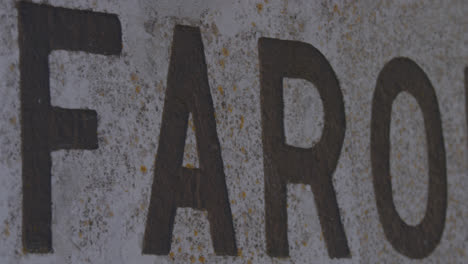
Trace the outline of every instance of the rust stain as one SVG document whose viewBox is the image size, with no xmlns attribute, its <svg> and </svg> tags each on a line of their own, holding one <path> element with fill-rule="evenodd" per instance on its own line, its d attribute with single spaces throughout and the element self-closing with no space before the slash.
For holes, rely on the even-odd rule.
<svg viewBox="0 0 468 264">
<path fill-rule="evenodd" d="M 130 75 L 132 81 L 134 82 L 138 80 L 138 75 L 137 77 L 136 73 L 132 73 L 131 76 Z"/>
<path fill-rule="evenodd" d="M 3 232 L 4 236 L 8 238 L 10 236 L 9 225 L 8 223 L 5 223 L 4 231 Z"/>
<path fill-rule="evenodd" d="M 191 128 L 194 133 L 195 131 L 195 127 L 191 119 L 190 121 L 189 119 L 188 124 L 190 128 Z"/>
<path fill-rule="evenodd" d="M 227 57 L 229 55 L 229 51 L 225 48 L 223 46 L 222 53 L 223 55 Z"/>
<path fill-rule="evenodd" d="M 217 37 L 219 33 L 219 31 L 216 24 L 213 22 L 211 25 L 212 30 L 213 34 Z"/>
<path fill-rule="evenodd" d="M 145 167 L 143 164 L 140 168 L 140 169 L 142 173 L 146 173 L 147 171 L 146 165 Z"/>
<path fill-rule="evenodd" d="M 338 14 L 339 16 L 340 14 L 340 12 L 337 4 L 336 3 L 333 7 L 333 12 Z"/>
<path fill-rule="evenodd" d="M 222 87 L 223 86 L 218 86 L 217 88 L 221 95 L 224 95 L 224 91 Z"/>
<path fill-rule="evenodd" d="M 257 3 L 256 6 L 258 14 L 259 13 L 263 10 L 263 4 L 261 3 Z"/>
<path fill-rule="evenodd" d="M 244 154 L 246 154 L 246 151 L 244 147 L 241 147 L 241 152 Z"/>
</svg>

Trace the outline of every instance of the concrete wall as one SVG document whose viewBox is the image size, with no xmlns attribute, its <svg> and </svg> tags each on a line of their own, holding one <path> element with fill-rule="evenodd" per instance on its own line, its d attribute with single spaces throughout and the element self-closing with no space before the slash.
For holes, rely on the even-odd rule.
<svg viewBox="0 0 468 264">
<path fill-rule="evenodd" d="M 370 144 L 372 100 L 379 72 L 394 57 L 409 57 L 422 68 L 433 85 L 439 105 L 445 146 L 448 200 L 444 232 L 438 245 L 423 263 L 466 263 L 468 259 L 468 149 L 464 70 L 468 65 L 468 3 L 462 0 L 442 1 L 354 1 L 259 0 L 255 1 L 110 0 L 96 1 L 90 0 L 34 2 L 75 9 L 85 9 L 118 15 L 122 28 L 122 55 L 103 56 L 83 52 L 53 51 L 49 57 L 51 104 L 65 108 L 95 109 L 98 114 L 98 150 L 60 150 L 52 152 L 52 227 L 54 252 L 50 254 L 30 254 L 24 251 L 21 238 L 22 222 L 22 179 L 20 78 L 17 11 L 14 0 L 0 0 L 0 263 L 314 263 L 416 263 L 422 260 L 413 260 L 397 252 L 385 237 L 377 210 L 372 178 Z M 266 252 L 265 232 L 264 163 L 263 159 L 258 41 L 261 36 L 309 43 L 322 52 L 335 71 L 343 96 L 346 119 L 345 137 L 333 181 L 351 258 L 331 259 L 328 254 L 310 186 L 302 184 L 288 184 L 288 237 L 290 258 L 270 258 Z M 212 244 L 206 212 L 186 208 L 178 208 L 174 226 L 171 251 L 168 256 L 142 255 L 142 248 L 164 103 L 172 37 L 175 24 L 200 27 L 206 61 L 238 251 L 238 257 L 215 256 Z M 399 214 L 407 224 L 416 225 L 424 218 L 428 193 L 428 156 L 423 114 L 414 97 L 402 92 L 392 105 L 390 141 L 393 200 Z M 319 141 L 324 122 L 322 102 L 317 91 L 311 83 L 295 79 L 284 79 L 285 129 L 288 145 L 310 147 Z M 195 135 L 193 129 L 188 129 L 183 165 L 190 167 L 198 167 Z"/>
</svg>

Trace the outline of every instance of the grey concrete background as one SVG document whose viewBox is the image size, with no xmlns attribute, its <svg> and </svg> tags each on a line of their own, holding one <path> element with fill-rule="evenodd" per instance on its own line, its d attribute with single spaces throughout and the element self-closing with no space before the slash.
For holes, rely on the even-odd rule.
<svg viewBox="0 0 468 264">
<path fill-rule="evenodd" d="M 117 13 L 123 26 L 123 55 L 109 57 L 76 52 L 56 51 L 49 56 L 52 104 L 67 108 L 89 108 L 98 111 L 99 149 L 94 151 L 57 151 L 53 153 L 53 254 L 39 255 L 24 254 L 21 244 L 21 172 L 17 13 L 14 0 L 0 0 L 0 263 L 421 263 L 468 263 L 468 159 L 463 70 L 468 64 L 468 2 L 462 0 L 442 1 L 316 1 L 297 0 L 215 1 L 150 0 L 128 1 L 107 0 L 41 1 L 56 6 Z M 333 260 L 328 257 L 310 188 L 306 185 L 289 185 L 288 199 L 290 259 L 274 259 L 266 256 L 264 234 L 263 160 L 261 137 L 257 40 L 261 36 L 303 41 L 313 45 L 325 55 L 336 72 L 344 97 L 347 125 L 346 135 L 338 166 L 333 179 L 339 206 L 352 258 Z M 435 89 L 440 107 L 446 151 L 449 199 L 446 224 L 442 240 L 434 252 L 424 260 L 413 261 L 395 251 L 385 238 L 377 214 L 370 167 L 370 131 L 371 101 L 378 74 L 386 62 L 397 56 L 410 57 L 427 73 Z M 214 256 L 206 213 L 190 209 L 178 209 L 170 256 L 149 256 L 141 254 L 141 249 L 159 134 L 173 28 L 177 24 L 199 26 L 202 33 L 210 83 L 239 252 L 237 257 Z M 394 200 L 399 213 L 407 223 L 417 224 L 424 215 L 427 196 L 427 156 L 422 112 L 410 94 L 400 94 L 393 105 L 391 135 L 391 165 Z M 285 116 L 287 143 L 310 148 L 320 137 L 324 117 L 317 91 L 304 81 L 285 79 Z M 189 128 L 184 165 L 197 166 L 194 134 Z"/>
</svg>

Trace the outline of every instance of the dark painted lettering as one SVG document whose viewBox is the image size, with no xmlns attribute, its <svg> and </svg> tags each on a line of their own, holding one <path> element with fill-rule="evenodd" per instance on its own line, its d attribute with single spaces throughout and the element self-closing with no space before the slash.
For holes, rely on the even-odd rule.
<svg viewBox="0 0 468 264">
<path fill-rule="evenodd" d="M 51 214 L 51 151 L 59 149 L 94 149 L 98 148 L 97 133 L 97 114 L 94 110 L 65 109 L 52 106 L 50 102 L 48 54 L 54 50 L 69 50 L 103 54 L 119 54 L 121 50 L 121 29 L 119 20 L 116 15 L 112 15 L 87 11 L 79 11 L 29 3 L 21 2 L 17 4 L 18 14 L 20 61 L 21 126 L 22 146 L 23 212 L 23 227 L 22 236 L 24 251 L 34 253 L 52 253 Z"/>
<path fill-rule="evenodd" d="M 266 38 L 260 38 L 259 43 L 261 94 L 262 132 L 264 155 L 266 235 L 267 252 L 270 256 L 279 257 L 285 257 L 289 255 L 289 250 L 287 236 L 287 183 L 301 183 L 310 184 L 315 198 L 315 202 L 329 256 L 333 258 L 351 257 L 340 215 L 332 180 L 332 176 L 337 164 L 345 134 L 345 118 L 343 97 L 339 87 L 338 81 L 332 68 L 324 56 L 312 46 L 306 43 Z M 284 114 L 282 81 L 284 77 L 305 79 L 316 86 L 323 102 L 324 112 L 324 127 L 321 139 L 315 146 L 309 149 L 298 148 L 286 145 L 283 118 Z"/>
<path fill-rule="evenodd" d="M 446 163 L 444 143 L 439 109 L 435 91 L 430 81 L 424 72 L 416 63 L 406 58 L 396 58 L 387 63 L 379 74 L 372 104 L 371 133 L 371 157 L 374 191 L 380 220 L 386 237 L 397 251 L 411 258 L 423 258 L 429 255 L 436 247 L 440 241 L 444 229 L 447 205 L 447 188 Z M 415 97 L 423 113 L 427 144 L 429 171 L 429 183 L 427 207 L 423 220 L 415 226 L 407 225 L 400 217 L 395 207 L 393 200 L 390 169 L 390 128 L 392 104 L 397 95 L 404 90 Z"/>
<path fill-rule="evenodd" d="M 143 244 L 143 253 L 150 254 L 165 255 L 169 254 L 175 215 L 177 207 L 189 207 L 202 210 L 207 210 L 211 236 L 215 253 L 219 255 L 229 255 L 233 256 L 237 254 L 234 231 L 224 172 L 220 146 L 217 135 L 213 104 L 208 81 L 203 45 L 199 28 L 177 25 L 174 31 L 172 50 L 168 74 L 167 87 L 154 175 L 151 198 Z M 192 113 L 195 129 L 200 168 L 192 169 L 182 167 L 185 142 L 189 113 Z"/>
<path fill-rule="evenodd" d="M 464 72 L 465 74 L 465 113 L 466 121 L 467 137 L 468 135 L 468 67 L 466 67 Z M 468 145 L 468 142 L 467 143 Z"/>
</svg>

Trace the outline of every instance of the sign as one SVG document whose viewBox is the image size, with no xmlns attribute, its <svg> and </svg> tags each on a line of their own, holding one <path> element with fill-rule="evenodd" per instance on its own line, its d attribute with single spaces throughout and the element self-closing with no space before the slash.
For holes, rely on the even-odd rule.
<svg viewBox="0 0 468 264">
<path fill-rule="evenodd" d="M 60 3 L 43 4 L 27 2 L 5 3 L 2 54 L 2 140 L 4 145 L 0 158 L 2 173 L 0 216 L 3 225 L 0 252 L 2 263 L 177 263 L 366 262 L 462 262 L 467 259 L 467 229 L 464 225 L 468 150 L 468 66 L 466 30 L 468 23 L 462 13 L 468 6 L 460 1 L 442 6 L 420 2 L 371 6 L 355 3 L 332 3 L 244 2 L 235 4 L 122 2 L 88 3 L 81 0 L 73 5 Z"/>
</svg>

